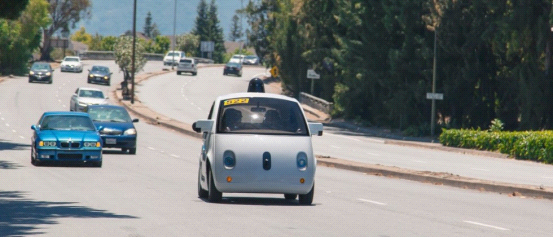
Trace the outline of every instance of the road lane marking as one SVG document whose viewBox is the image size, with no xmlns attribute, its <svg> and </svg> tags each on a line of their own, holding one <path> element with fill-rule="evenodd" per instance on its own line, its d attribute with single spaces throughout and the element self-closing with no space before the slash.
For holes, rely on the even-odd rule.
<svg viewBox="0 0 553 237">
<path fill-rule="evenodd" d="M 487 169 L 475 168 L 470 168 L 473 170 L 482 171 L 487 171 L 485 172 L 491 171 Z"/>
<path fill-rule="evenodd" d="M 360 198 L 356 200 L 358 200 L 364 202 L 370 203 L 378 205 L 380 205 L 384 206 L 388 204 L 384 203 L 383 203 L 370 200 Z"/>
<path fill-rule="evenodd" d="M 380 154 L 368 152 L 366 153 L 373 156 L 382 156 Z"/>
<path fill-rule="evenodd" d="M 22 136 L 18 136 L 22 139 L 24 139 L 26 138 Z"/>
<path fill-rule="evenodd" d="M 496 226 L 486 224 L 470 221 L 462 221 L 466 223 L 467 223 L 481 226 L 500 230 L 508 231 L 509 229 Z"/>
<path fill-rule="evenodd" d="M 197 106 L 198 110 L 202 110 L 199 106 L 198 108 Z"/>
<path fill-rule="evenodd" d="M 330 146 L 333 148 L 340 149 L 340 147 L 333 145 Z"/>
<path fill-rule="evenodd" d="M 553 177 L 544 176 L 541 178 L 549 179 L 553 179 Z"/>
<path fill-rule="evenodd" d="M 8 127 L 10 126 L 8 123 L 4 124 Z"/>
<path fill-rule="evenodd" d="M 59 102 L 61 103 L 61 100 L 59 98 L 58 101 Z"/>
<path fill-rule="evenodd" d="M 170 155 L 171 157 L 180 158 L 178 155 L 173 154 Z"/>
<path fill-rule="evenodd" d="M 67 105 L 63 105 L 61 106 L 65 108 L 66 106 Z"/>
<path fill-rule="evenodd" d="M 155 150 L 155 148 L 151 147 L 146 147 L 151 150 Z"/>
<path fill-rule="evenodd" d="M 2 120 L 6 120 L 3 118 L 4 117 L 0 118 Z"/>
<path fill-rule="evenodd" d="M 346 136 L 333 134 L 329 133 L 325 133 L 325 135 L 327 135 L 339 137 L 347 139 L 361 142 L 361 140 L 354 138 L 353 138 Z"/>
<path fill-rule="evenodd" d="M 18 132 L 16 130 L 12 130 L 13 134 L 14 133 Z"/>
<path fill-rule="evenodd" d="M 417 160 L 413 160 L 413 162 L 422 163 L 426 163 L 428 162 Z"/>
</svg>

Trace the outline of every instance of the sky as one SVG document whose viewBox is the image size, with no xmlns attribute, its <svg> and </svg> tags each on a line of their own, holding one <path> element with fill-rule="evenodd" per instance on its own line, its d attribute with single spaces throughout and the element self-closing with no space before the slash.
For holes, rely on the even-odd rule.
<svg viewBox="0 0 553 237">
<path fill-rule="evenodd" d="M 159 30 L 162 35 L 172 35 L 175 16 L 174 11 L 175 1 L 176 1 L 176 15 L 175 34 L 179 35 L 190 32 L 193 28 L 197 14 L 197 10 L 200 0 L 142 0 L 137 0 L 136 23 L 136 28 L 137 32 L 143 32 L 144 24 L 148 12 L 151 12 L 152 22 L 157 24 Z M 117 36 L 122 34 L 128 30 L 132 30 L 132 26 L 133 6 L 134 0 L 89 0 L 92 5 L 90 19 L 81 20 L 76 27 L 71 33 L 77 31 L 81 26 L 85 26 L 86 32 L 93 35 L 97 33 L 104 36 Z M 230 31 L 231 22 L 236 10 L 241 9 L 242 2 L 245 7 L 250 0 L 215 0 L 218 10 L 219 25 L 222 29 L 226 40 Z M 205 0 L 209 5 L 212 0 Z M 244 18 L 243 23 L 244 29 L 246 25 Z"/>
</svg>

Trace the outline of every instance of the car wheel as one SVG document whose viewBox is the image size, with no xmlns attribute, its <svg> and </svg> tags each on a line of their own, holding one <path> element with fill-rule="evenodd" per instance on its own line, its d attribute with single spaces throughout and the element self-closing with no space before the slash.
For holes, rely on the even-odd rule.
<svg viewBox="0 0 553 237">
<path fill-rule="evenodd" d="M 94 168 L 95 167 L 101 168 L 102 166 L 102 161 L 98 161 L 100 162 L 95 162 L 92 164 Z"/>
<path fill-rule="evenodd" d="M 223 74 L 224 75 L 226 75 L 225 71 Z"/>
<path fill-rule="evenodd" d="M 48 81 L 48 84 L 52 84 L 53 80 L 52 79 Z"/>
<path fill-rule="evenodd" d="M 308 193 L 304 195 L 299 194 L 299 204 L 304 205 L 311 205 L 313 200 L 314 192 L 314 188 L 315 184 L 313 184 L 312 188 L 309 193 Z"/>
<path fill-rule="evenodd" d="M 32 79 L 28 79 L 30 80 L 27 82 L 32 83 Z"/>
<path fill-rule="evenodd" d="M 220 202 L 222 198 L 222 193 L 217 190 L 214 183 L 213 176 L 211 170 L 210 171 L 208 175 L 208 196 L 207 198 L 209 202 L 214 202 L 212 203 Z"/>
<path fill-rule="evenodd" d="M 33 153 L 33 149 L 31 149 L 31 164 L 35 166 L 40 166 L 40 161 L 36 160 L 33 155 L 34 151 Z"/>
<path fill-rule="evenodd" d="M 179 71 L 178 70 L 176 74 L 178 75 L 181 75 L 181 72 Z"/>
<path fill-rule="evenodd" d="M 129 154 L 136 154 L 136 148 L 130 148 L 129 150 Z"/>
<path fill-rule="evenodd" d="M 198 196 L 201 198 L 207 198 L 208 196 L 208 191 L 203 189 L 201 186 L 200 182 L 201 172 L 199 169 L 198 174 Z"/>
<path fill-rule="evenodd" d="M 89 80 L 88 78 L 87 83 L 89 83 L 90 85 L 91 81 L 90 78 Z"/>
<path fill-rule="evenodd" d="M 197 75 L 197 72 L 193 72 L 192 75 L 195 76 Z"/>
<path fill-rule="evenodd" d="M 297 198 L 297 194 L 284 194 L 285 199 L 288 200 L 295 200 Z"/>
</svg>

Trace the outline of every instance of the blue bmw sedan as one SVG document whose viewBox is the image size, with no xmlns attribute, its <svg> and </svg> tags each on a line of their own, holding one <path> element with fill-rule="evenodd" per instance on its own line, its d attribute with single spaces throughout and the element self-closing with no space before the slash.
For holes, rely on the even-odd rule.
<svg viewBox="0 0 553 237">
<path fill-rule="evenodd" d="M 87 113 L 75 112 L 44 112 L 36 125 L 32 125 L 31 128 L 34 132 L 32 137 L 31 152 L 31 163 L 36 166 L 44 162 L 70 162 L 91 164 L 97 167 L 102 167 L 102 141 L 98 132 L 91 119 Z"/>
<path fill-rule="evenodd" d="M 87 112 L 90 116 L 94 124 L 99 131 L 105 148 L 120 148 L 124 152 L 128 152 L 131 154 L 136 154 L 137 132 L 133 123 L 138 122 L 138 119 L 132 119 L 124 107 L 115 105 L 89 105 Z"/>
</svg>

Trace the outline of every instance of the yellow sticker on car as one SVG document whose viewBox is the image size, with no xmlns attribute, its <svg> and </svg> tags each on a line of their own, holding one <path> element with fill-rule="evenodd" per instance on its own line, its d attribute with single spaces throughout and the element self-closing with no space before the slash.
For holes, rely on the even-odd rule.
<svg viewBox="0 0 553 237">
<path fill-rule="evenodd" d="M 236 104 L 245 104 L 249 103 L 249 98 L 238 98 L 234 99 L 231 99 L 227 100 L 224 102 L 224 106 L 226 106 Z"/>
</svg>

